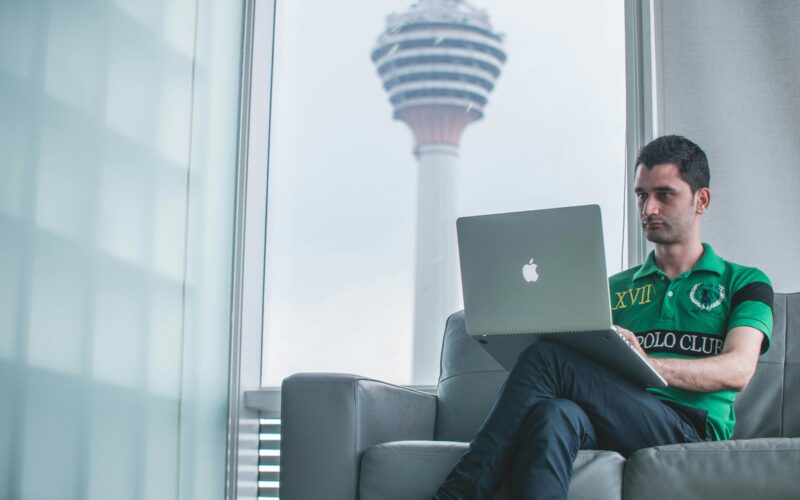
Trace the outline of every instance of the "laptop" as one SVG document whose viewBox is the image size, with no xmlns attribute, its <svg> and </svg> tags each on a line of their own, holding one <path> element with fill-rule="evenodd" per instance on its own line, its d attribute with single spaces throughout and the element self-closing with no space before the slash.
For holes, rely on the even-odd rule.
<svg viewBox="0 0 800 500">
<path fill-rule="evenodd" d="M 547 340 L 561 343 L 578 351 L 644 387 L 667 387 L 666 381 L 620 333 L 613 329 L 606 270 L 600 206 L 587 205 L 531 211 L 464 217 L 457 219 L 458 241 L 467 332 L 499 363 L 510 370 L 520 353 L 533 342 Z"/>
</svg>

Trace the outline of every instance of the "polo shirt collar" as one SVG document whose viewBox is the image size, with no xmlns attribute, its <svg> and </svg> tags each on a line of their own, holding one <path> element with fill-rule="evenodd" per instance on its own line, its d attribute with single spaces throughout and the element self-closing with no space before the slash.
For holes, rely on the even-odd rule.
<svg viewBox="0 0 800 500">
<path fill-rule="evenodd" d="M 659 272 L 659 270 L 655 263 L 654 251 L 651 251 L 648 255 L 645 261 L 638 271 L 634 274 L 633 279 L 636 280 L 646 277 Z"/>
<path fill-rule="evenodd" d="M 699 271 L 709 271 L 721 276 L 725 270 L 725 263 L 723 259 L 717 255 L 709 244 L 703 243 L 704 250 L 705 250 L 703 255 L 696 265 L 693 267 L 692 272 Z"/>
<path fill-rule="evenodd" d="M 690 274 L 697 271 L 707 271 L 722 275 L 725 269 L 724 260 L 716 254 L 711 246 L 703 242 L 704 252 L 700 259 L 690 272 Z M 647 258 L 638 271 L 634 274 L 633 279 L 636 280 L 661 272 L 656 265 L 654 251 L 651 251 Z"/>
</svg>

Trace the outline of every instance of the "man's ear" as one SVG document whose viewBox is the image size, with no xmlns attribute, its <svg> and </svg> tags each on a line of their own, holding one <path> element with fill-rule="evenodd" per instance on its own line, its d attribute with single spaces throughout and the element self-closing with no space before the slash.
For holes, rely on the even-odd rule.
<svg viewBox="0 0 800 500">
<path fill-rule="evenodd" d="M 709 207 L 711 199 L 711 193 L 709 188 L 705 187 L 698 189 L 695 194 L 696 206 L 696 212 L 699 214 L 703 214 Z"/>
</svg>

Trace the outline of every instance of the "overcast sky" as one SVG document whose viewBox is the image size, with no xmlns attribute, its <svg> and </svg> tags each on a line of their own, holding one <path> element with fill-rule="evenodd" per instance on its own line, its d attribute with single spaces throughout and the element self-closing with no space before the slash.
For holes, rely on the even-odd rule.
<svg viewBox="0 0 800 500">
<path fill-rule="evenodd" d="M 264 359 L 264 385 L 275 386 L 286 376 L 297 371 L 334 371 L 356 373 L 398 383 L 410 382 L 413 300 L 416 170 L 411 133 L 403 123 L 391 120 L 392 109 L 369 55 L 391 12 L 405 11 L 412 2 L 396 0 L 353 0 L 345 3 L 320 0 L 278 1 L 269 191 Z M 469 126 L 461 139 L 458 212 L 463 215 L 596 203 L 603 208 L 608 273 L 619 272 L 622 232 L 625 118 L 624 19 L 623 2 L 587 0 L 563 2 L 475 1 L 471 3 L 488 10 L 494 30 L 504 34 L 508 60 L 485 109 L 486 118 Z"/>
</svg>

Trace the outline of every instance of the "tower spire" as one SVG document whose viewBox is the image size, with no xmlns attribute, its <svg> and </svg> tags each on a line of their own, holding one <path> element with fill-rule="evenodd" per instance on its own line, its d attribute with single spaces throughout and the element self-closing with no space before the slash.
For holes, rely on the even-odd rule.
<svg viewBox="0 0 800 500">
<path fill-rule="evenodd" d="M 418 181 L 413 382 L 430 383 L 438 372 L 438 355 L 445 318 L 459 305 L 459 294 L 455 227 L 456 201 L 455 182 L 459 144 L 462 132 L 471 122 L 481 119 L 490 94 L 506 60 L 501 36 L 492 30 L 488 14 L 464 0 L 420 0 L 404 12 L 387 16 L 387 28 L 379 37 L 371 56 L 394 109 L 393 117 L 406 123 L 414 134 L 416 156 L 418 160 Z"/>
</svg>

